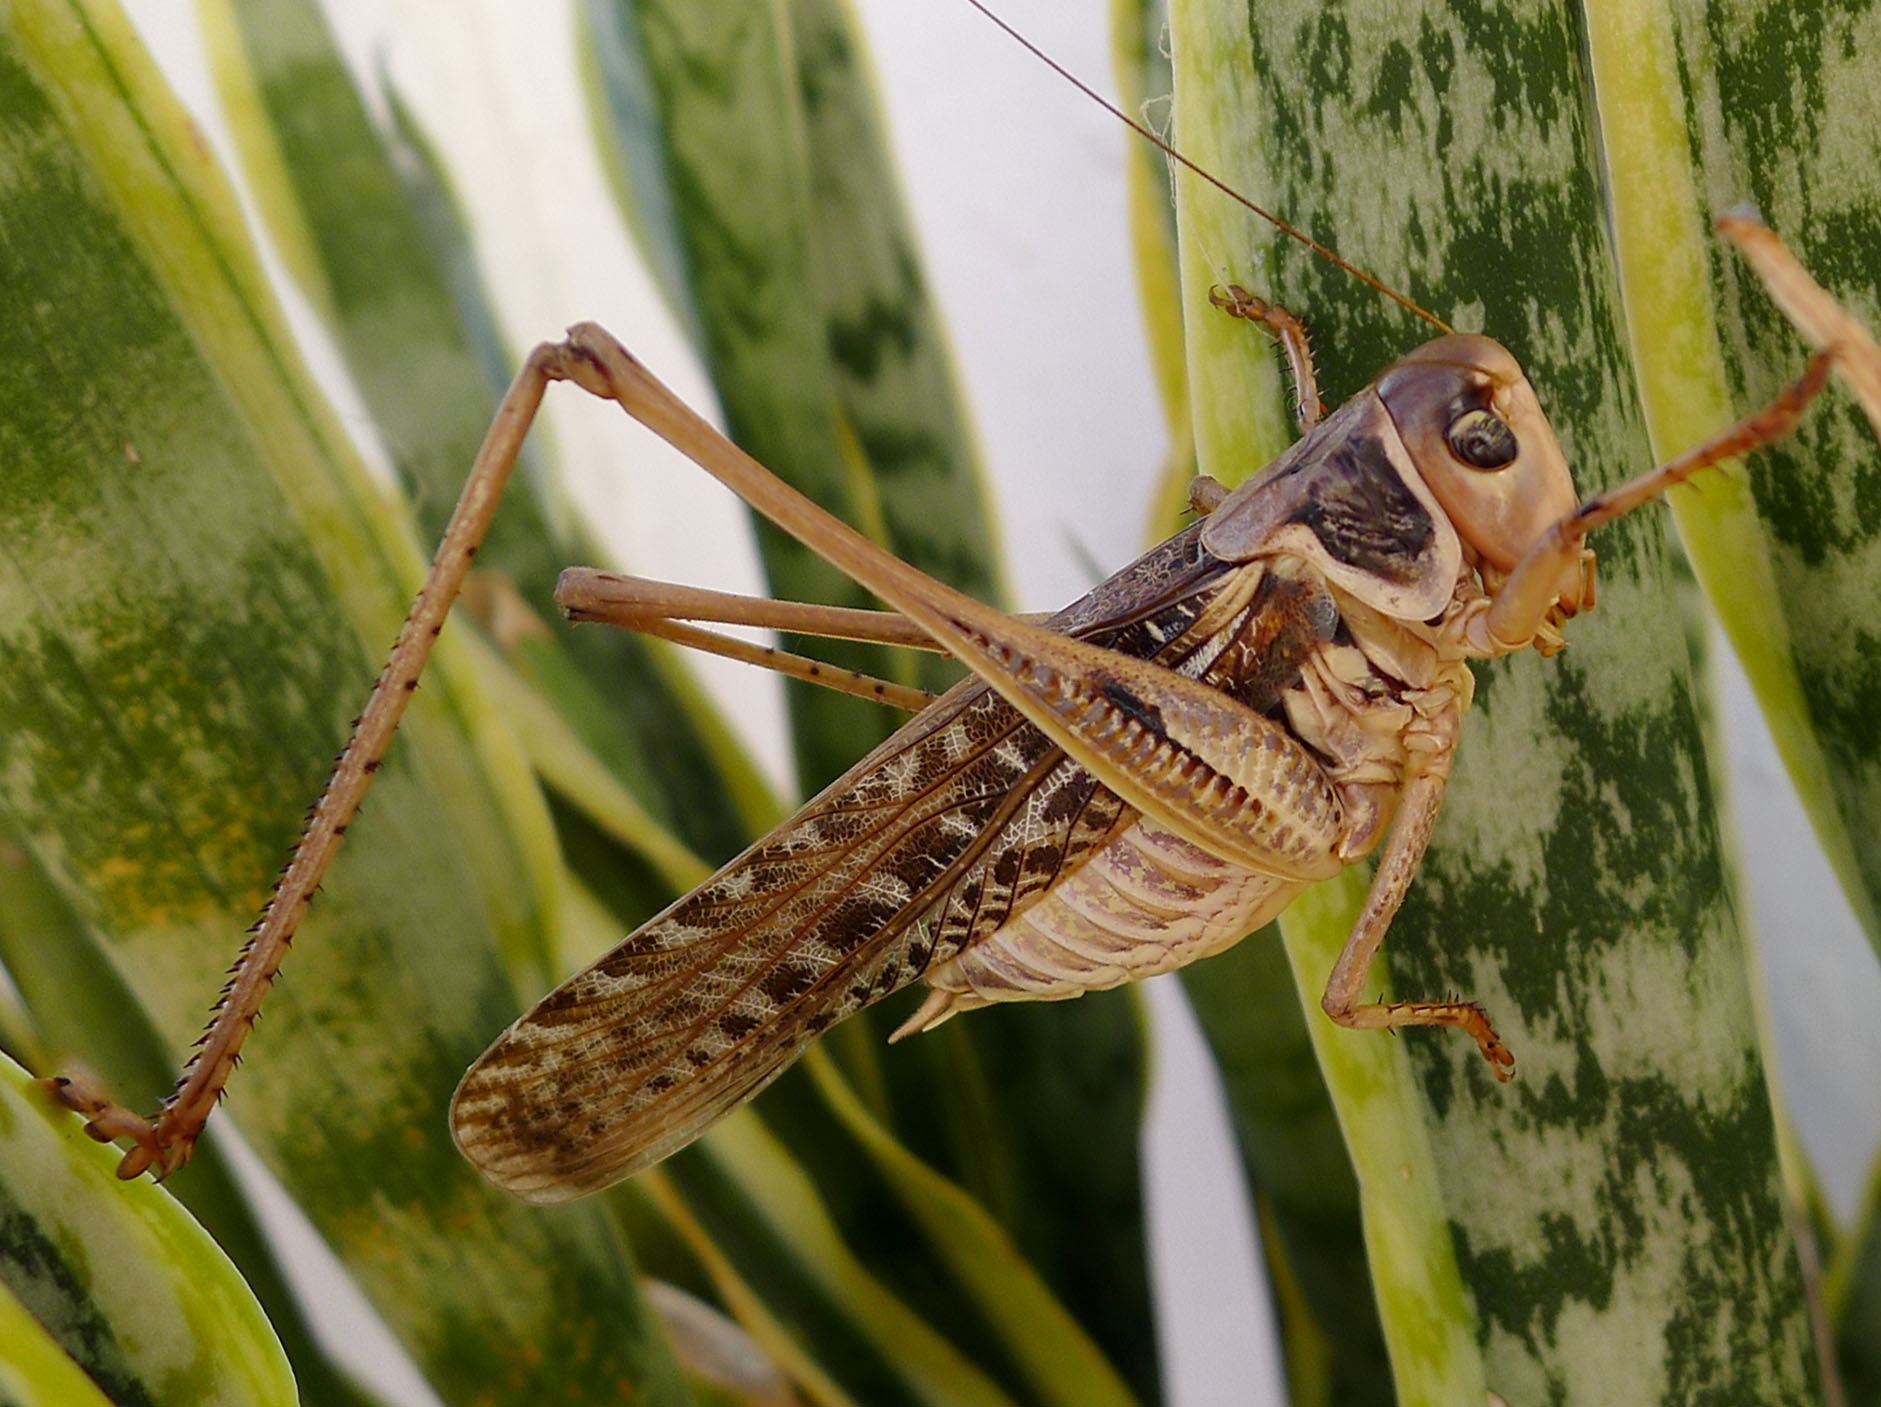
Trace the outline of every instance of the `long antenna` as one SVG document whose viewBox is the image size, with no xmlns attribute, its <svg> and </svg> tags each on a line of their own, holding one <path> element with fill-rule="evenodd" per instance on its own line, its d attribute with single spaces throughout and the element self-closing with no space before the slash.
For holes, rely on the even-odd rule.
<svg viewBox="0 0 1881 1407">
<path fill-rule="evenodd" d="M 1454 330 L 1444 321 L 1275 214 L 1263 208 L 1195 162 L 1145 124 L 1133 118 L 1043 50 L 981 0 L 965 1 L 1054 73 L 1172 159 L 1287 236 L 1447 334 Z"/>
</svg>

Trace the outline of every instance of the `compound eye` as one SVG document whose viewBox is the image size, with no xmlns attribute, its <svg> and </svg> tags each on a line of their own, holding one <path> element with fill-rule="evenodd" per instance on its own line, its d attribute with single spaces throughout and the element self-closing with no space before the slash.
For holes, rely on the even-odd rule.
<svg viewBox="0 0 1881 1407">
<path fill-rule="evenodd" d="M 1505 467 L 1517 457 L 1518 449 L 1515 434 L 1506 423 L 1485 409 L 1474 409 L 1463 413 L 1451 421 L 1445 433 L 1450 449 L 1461 461 L 1478 469 L 1491 470 Z"/>
</svg>

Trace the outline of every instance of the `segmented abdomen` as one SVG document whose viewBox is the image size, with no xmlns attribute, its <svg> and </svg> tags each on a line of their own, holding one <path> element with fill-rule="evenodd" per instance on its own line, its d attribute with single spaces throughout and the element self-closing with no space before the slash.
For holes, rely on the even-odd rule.
<svg viewBox="0 0 1881 1407">
<path fill-rule="evenodd" d="M 924 1029 L 946 1014 L 1003 1000 L 1061 999 L 1166 972 L 1223 949 L 1276 915 L 1306 885 L 1255 873 L 1216 858 L 1139 816 L 1079 869 L 1000 928 L 924 974 L 929 986 L 946 995 L 922 1008 L 928 1018 L 903 1029 Z"/>
</svg>

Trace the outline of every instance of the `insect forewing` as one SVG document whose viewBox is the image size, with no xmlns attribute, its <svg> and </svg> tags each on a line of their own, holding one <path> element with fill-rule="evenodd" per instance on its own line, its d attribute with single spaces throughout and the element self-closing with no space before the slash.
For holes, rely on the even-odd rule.
<svg viewBox="0 0 1881 1407">
<path fill-rule="evenodd" d="M 597 1190 L 660 1160 L 769 1083 L 821 1032 L 995 930 L 1104 844 L 1134 814 L 983 683 L 969 681 L 946 695 L 755 846 L 554 992 L 503 1034 L 465 1077 L 452 1103 L 452 1127 L 459 1146 L 492 1180 L 533 1201 L 555 1201 Z M 1059 630 L 1143 656 L 1180 649 L 1184 627 L 1197 620 L 1225 568 L 1198 550 L 1193 529 L 1156 550 L 1051 622 Z"/>
</svg>

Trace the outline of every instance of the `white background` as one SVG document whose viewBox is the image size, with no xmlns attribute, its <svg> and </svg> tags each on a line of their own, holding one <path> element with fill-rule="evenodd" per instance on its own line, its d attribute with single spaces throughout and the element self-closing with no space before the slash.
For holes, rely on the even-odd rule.
<svg viewBox="0 0 1881 1407">
<path fill-rule="evenodd" d="M 1134 555 L 1164 441 L 1144 357 L 1124 230 L 1120 167 L 1128 134 L 1032 61 L 958 0 L 859 0 L 937 300 L 947 320 L 1000 505 L 1002 537 L 1021 609 L 1054 609 L 1091 585 L 1079 555 L 1115 567 Z M 389 72 L 443 153 L 470 213 L 512 348 L 520 349 L 583 317 L 602 320 L 689 400 L 710 405 L 703 381 L 639 271 L 594 164 L 572 60 L 574 37 L 568 4 L 495 0 L 338 0 L 328 5 L 365 87 Z M 1852 1211 L 1881 1125 L 1881 975 L 1838 898 L 1738 683 L 1727 681 L 1730 735 L 1755 915 L 1764 943 L 1781 1073 L 1790 1083 L 1794 1114 L 1837 1210 Z M 1148 1145 L 1160 1316 L 1173 1407 L 1277 1403 L 1264 1290 L 1256 1280 L 1239 1177 L 1207 1066 L 1175 986 L 1151 984 L 1159 1051 Z M 551 397 L 558 448 L 621 561 L 644 573 L 737 590 L 759 589 L 744 522 L 728 496 L 600 407 Z M 231 168 L 197 33 L 181 0 L 133 0 L 133 13 Z M 1005 0 L 1004 13 L 1099 89 L 1110 89 L 1101 7 Z M 706 666 L 769 757 L 783 756 L 776 691 L 734 666 Z M 368 1350 L 404 1402 L 428 1398 L 391 1347 Z M 363 441 L 372 431 L 332 357 L 322 369 Z M 348 1320 L 340 1345 L 356 1352 L 372 1335 Z"/>
</svg>

